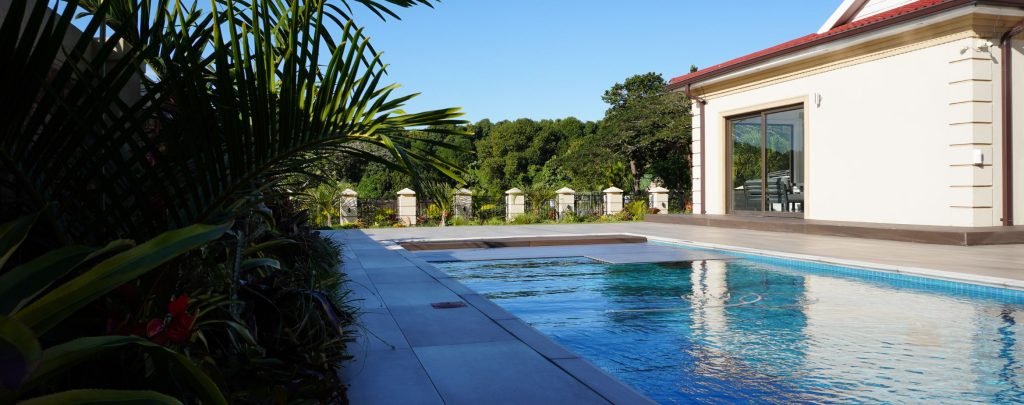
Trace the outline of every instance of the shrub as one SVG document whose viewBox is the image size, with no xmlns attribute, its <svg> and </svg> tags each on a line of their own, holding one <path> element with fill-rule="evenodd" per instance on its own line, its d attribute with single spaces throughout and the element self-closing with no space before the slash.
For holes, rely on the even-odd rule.
<svg viewBox="0 0 1024 405">
<path fill-rule="evenodd" d="M 624 212 L 628 212 L 629 216 L 627 220 L 642 221 L 647 213 L 647 202 L 642 200 L 634 201 L 626 204 Z"/>
<path fill-rule="evenodd" d="M 487 219 L 482 222 L 483 225 L 505 225 L 506 223 L 505 219 L 502 217 L 492 217 Z"/>
<path fill-rule="evenodd" d="M 535 224 L 545 222 L 540 215 L 530 212 L 518 215 L 509 223 L 516 225 L 520 225 Z"/>
</svg>

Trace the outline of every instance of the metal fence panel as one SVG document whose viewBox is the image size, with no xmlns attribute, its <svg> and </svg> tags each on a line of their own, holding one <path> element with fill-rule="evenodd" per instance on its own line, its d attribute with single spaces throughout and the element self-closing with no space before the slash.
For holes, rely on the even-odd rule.
<svg viewBox="0 0 1024 405">
<path fill-rule="evenodd" d="M 359 221 L 364 226 L 390 226 L 398 222 L 397 200 L 371 199 L 358 199 Z"/>
<path fill-rule="evenodd" d="M 574 211 L 577 216 L 601 216 L 605 213 L 604 202 L 604 194 L 600 192 L 579 192 L 575 194 Z"/>
</svg>

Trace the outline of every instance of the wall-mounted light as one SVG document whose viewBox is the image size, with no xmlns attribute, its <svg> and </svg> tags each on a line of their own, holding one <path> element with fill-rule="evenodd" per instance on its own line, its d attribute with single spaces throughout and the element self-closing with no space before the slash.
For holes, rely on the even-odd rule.
<svg viewBox="0 0 1024 405">
<path fill-rule="evenodd" d="M 973 151 L 972 158 L 972 164 L 980 167 L 985 165 L 984 164 L 984 154 L 982 150 L 978 149 L 974 149 Z"/>
<path fill-rule="evenodd" d="M 822 97 L 820 93 L 815 93 L 814 96 L 814 102 L 815 106 L 820 108 L 822 100 Z"/>
</svg>

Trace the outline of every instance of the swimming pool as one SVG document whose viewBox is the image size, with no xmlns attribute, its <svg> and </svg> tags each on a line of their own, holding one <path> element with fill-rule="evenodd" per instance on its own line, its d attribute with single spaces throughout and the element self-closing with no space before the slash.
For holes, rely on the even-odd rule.
<svg viewBox="0 0 1024 405">
<path fill-rule="evenodd" d="M 609 264 L 582 257 L 433 263 L 439 268 L 484 295 L 560 343 L 661 403 L 812 402 L 964 402 L 1009 403 L 1024 401 L 1024 340 L 1024 325 L 1024 292 L 785 259 L 738 255 L 733 259 L 651 264 Z"/>
</svg>

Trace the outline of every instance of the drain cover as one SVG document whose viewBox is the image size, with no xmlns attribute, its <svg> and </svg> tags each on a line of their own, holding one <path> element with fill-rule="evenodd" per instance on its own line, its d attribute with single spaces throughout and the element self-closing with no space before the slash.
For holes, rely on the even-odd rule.
<svg viewBox="0 0 1024 405">
<path fill-rule="evenodd" d="M 436 309 L 448 309 L 466 307 L 465 303 L 461 301 L 455 301 L 453 302 L 441 302 L 431 303 L 431 306 Z"/>
</svg>

